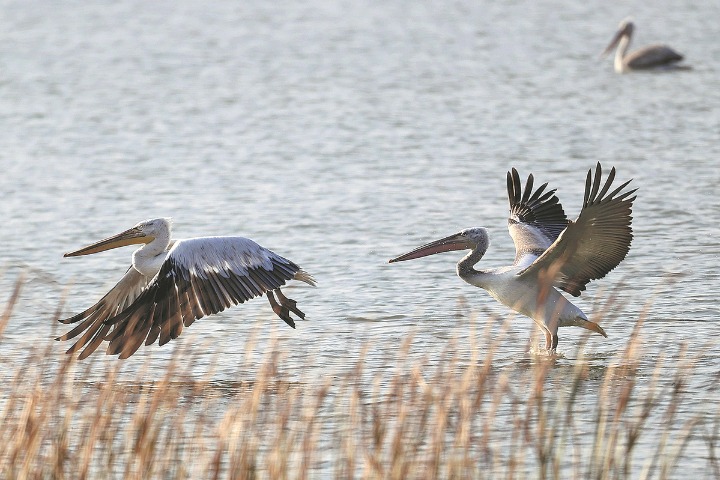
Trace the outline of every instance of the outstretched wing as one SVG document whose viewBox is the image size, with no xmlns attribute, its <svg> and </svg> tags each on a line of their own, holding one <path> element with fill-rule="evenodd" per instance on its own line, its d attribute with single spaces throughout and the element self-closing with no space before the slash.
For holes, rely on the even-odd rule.
<svg viewBox="0 0 720 480">
<path fill-rule="evenodd" d="M 150 281 L 150 278 L 143 275 L 132 266 L 131 266 L 119 282 L 104 296 L 95 304 L 81 313 L 59 321 L 66 324 L 81 322 L 77 326 L 65 334 L 57 338 L 57 340 L 66 340 L 74 338 L 84 331 L 83 335 L 76 344 L 84 345 L 94 337 L 100 327 L 105 321 L 114 316 L 133 303 Z"/>
<path fill-rule="evenodd" d="M 508 220 L 508 228 L 515 245 L 516 253 L 514 265 L 528 266 L 542 254 L 557 238 L 568 225 L 568 221 L 564 211 L 555 193 L 555 189 L 545 192 L 548 183 L 543 184 L 534 192 L 532 191 L 534 179 L 533 174 L 529 175 L 523 193 L 519 175 L 516 168 L 507 173 L 507 186 L 510 209 L 510 214 Z"/>
<path fill-rule="evenodd" d="M 69 351 L 74 352 L 84 347 L 79 359 L 87 357 L 105 340 L 110 341 L 107 354 L 119 354 L 121 359 L 129 357 L 144 343 L 149 345 L 159 338 L 159 345 L 164 344 L 180 335 L 184 326 L 189 326 L 197 319 L 220 312 L 229 307 L 262 295 L 269 290 L 277 289 L 293 278 L 314 284 L 314 280 L 296 264 L 284 258 L 248 239 L 240 237 L 206 237 L 186 240 L 178 240 L 168 254 L 159 272 L 132 304 L 114 316 L 90 326 L 95 332 L 91 337 L 80 339 Z"/>
<path fill-rule="evenodd" d="M 615 167 L 612 168 L 604 185 L 600 190 L 602 170 L 599 162 L 596 168 L 594 180 L 590 169 L 587 176 L 583 207 L 579 216 L 575 222 L 571 222 L 550 247 L 526 269 L 517 274 L 521 276 L 531 276 L 542 280 L 546 274 L 553 285 L 575 296 L 579 296 L 591 280 L 602 278 L 622 261 L 628 253 L 633 236 L 631 224 L 632 220 L 632 204 L 636 197 L 632 195 L 637 189 L 621 192 L 631 181 L 630 179 L 608 194 L 611 185 L 615 176 Z"/>
</svg>

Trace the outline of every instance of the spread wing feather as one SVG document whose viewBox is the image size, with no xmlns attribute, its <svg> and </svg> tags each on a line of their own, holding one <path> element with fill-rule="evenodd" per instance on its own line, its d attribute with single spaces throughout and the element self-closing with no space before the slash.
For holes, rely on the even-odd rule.
<svg viewBox="0 0 720 480">
<path fill-rule="evenodd" d="M 583 207 L 576 221 L 570 223 L 549 248 L 527 268 L 519 272 L 519 276 L 532 276 L 540 279 L 550 272 L 552 285 L 578 297 L 591 280 L 602 278 L 619 264 L 628 253 L 633 236 L 631 224 L 632 220 L 632 206 L 636 189 L 623 191 L 631 181 L 625 182 L 608 194 L 615 176 L 615 169 L 612 168 L 603 186 L 601 163 L 597 163 L 594 179 L 590 168 L 587 175 Z"/>
<path fill-rule="evenodd" d="M 84 311 L 69 318 L 60 320 L 63 324 L 79 323 L 76 327 L 56 339 L 59 340 L 66 340 L 74 338 L 83 332 L 83 336 L 67 352 L 72 353 L 82 347 L 75 347 L 79 345 L 93 344 L 99 340 L 101 343 L 103 335 L 100 327 L 105 321 L 119 313 L 135 301 L 149 282 L 150 278 L 143 275 L 132 266 L 131 266 L 117 284 L 95 304 Z"/>
<path fill-rule="evenodd" d="M 512 168 L 507 174 L 507 186 L 510 209 L 510 214 L 508 220 L 508 228 L 515 245 L 516 251 L 514 265 L 529 265 L 545 251 L 567 226 L 568 222 L 566 215 L 553 189 L 546 192 L 547 183 L 543 184 L 533 192 L 534 177 L 531 173 L 527 179 L 524 191 L 521 184 L 520 177 L 516 169 Z"/>
</svg>

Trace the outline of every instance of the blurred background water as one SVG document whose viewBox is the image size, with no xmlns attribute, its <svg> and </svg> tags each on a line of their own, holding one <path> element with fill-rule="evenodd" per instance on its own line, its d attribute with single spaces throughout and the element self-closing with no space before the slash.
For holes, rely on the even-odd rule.
<svg viewBox="0 0 720 480">
<path fill-rule="evenodd" d="M 129 372 L 150 357 L 160 373 L 177 345 L 198 346 L 197 376 L 217 361 L 216 380 L 227 381 L 252 330 L 275 336 L 290 352 L 281 375 L 306 381 L 349 368 L 365 344 L 369 371 L 387 369 L 400 340 L 413 333 L 416 354 L 432 364 L 451 339 L 467 339 L 469 315 L 498 333 L 510 312 L 482 291 L 463 283 L 453 272 L 459 253 L 388 266 L 387 259 L 421 244 L 472 226 L 487 226 L 493 242 L 480 267 L 511 264 L 514 252 L 506 227 L 505 172 L 512 166 L 555 188 L 571 219 L 580 209 L 586 171 L 598 161 L 640 188 L 634 210 L 635 239 L 628 259 L 604 279 L 593 283 L 576 303 L 591 316 L 613 291 L 615 310 L 603 325 L 610 338 L 591 337 L 583 352 L 600 365 L 624 345 L 636 320 L 643 310 L 648 366 L 661 355 L 676 355 L 682 342 L 703 353 L 702 372 L 712 379 L 720 365 L 717 349 L 707 347 L 717 331 L 718 303 L 720 108 L 720 2 L 573 2 L 544 0 L 496 2 L 260 2 L 246 1 L 0 2 L 0 269 L 0 294 L 6 298 L 21 271 L 28 281 L 0 348 L 0 363 L 13 362 L 62 332 L 51 320 L 62 299 L 65 317 L 90 305 L 115 284 L 130 263 L 130 248 L 90 257 L 63 259 L 62 254 L 156 216 L 173 216 L 176 236 L 245 235 L 300 264 L 317 278 L 319 287 L 287 289 L 309 317 L 293 331 L 275 318 L 265 300 L 257 300 L 196 323 L 171 345 L 143 349 L 125 363 Z M 610 60 L 597 58 L 621 20 L 631 14 L 636 22 L 635 47 L 662 41 L 686 55 L 691 72 L 616 75 Z M 528 343 L 543 340 L 527 318 L 516 318 L 496 359 L 499 366 L 525 363 Z M 560 330 L 561 365 L 572 364 L 584 332 L 578 328 Z M 702 382 L 694 386 L 698 409 L 718 400 L 715 388 Z M 90 362 L 111 363 L 118 360 L 96 353 Z M 60 357 L 68 345 L 56 343 L 52 352 Z"/>
</svg>

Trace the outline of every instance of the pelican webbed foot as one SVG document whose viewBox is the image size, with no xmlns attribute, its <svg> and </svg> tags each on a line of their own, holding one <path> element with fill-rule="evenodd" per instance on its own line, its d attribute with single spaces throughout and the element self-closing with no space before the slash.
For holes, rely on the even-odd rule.
<svg viewBox="0 0 720 480">
<path fill-rule="evenodd" d="M 291 312 L 298 316 L 301 320 L 305 318 L 305 314 L 297 308 L 297 302 L 294 300 L 286 297 L 281 293 L 280 289 L 276 289 L 273 291 L 267 291 L 267 296 L 270 304 L 275 314 L 277 315 L 291 327 L 295 329 L 295 323 L 293 319 L 290 315 Z M 275 299 L 275 295 L 277 295 L 277 300 Z"/>
</svg>

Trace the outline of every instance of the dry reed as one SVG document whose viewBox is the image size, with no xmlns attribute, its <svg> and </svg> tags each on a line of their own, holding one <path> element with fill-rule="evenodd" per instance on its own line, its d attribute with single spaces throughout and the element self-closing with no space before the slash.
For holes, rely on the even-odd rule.
<svg viewBox="0 0 720 480">
<path fill-rule="evenodd" d="M 487 346 L 472 344 L 462 349 L 452 340 L 431 367 L 411 355 L 413 339 L 408 337 L 391 360 L 395 368 L 381 373 L 368 372 L 363 352 L 351 371 L 309 383 L 285 382 L 278 375 L 284 353 L 275 343 L 258 365 L 252 383 L 219 388 L 206 379 L 188 380 L 192 353 L 176 354 L 163 378 L 151 380 L 148 370 L 138 372 L 136 382 L 118 381 L 119 362 L 107 368 L 103 382 L 83 381 L 93 367 L 93 358 L 80 363 L 43 350 L 18 363 L 0 399 L 0 478 L 105 478 L 230 478 L 234 479 L 339 478 L 395 479 L 418 478 L 672 478 L 691 438 L 701 439 L 707 450 L 701 455 L 710 474 L 720 472 L 716 446 L 720 437 L 720 413 L 716 404 L 709 412 L 678 415 L 687 394 L 686 383 L 695 370 L 694 358 L 672 364 L 666 359 L 657 360 L 654 370 L 643 366 L 642 316 L 623 350 L 601 367 L 594 367 L 582 357 L 558 367 L 556 360 L 535 355 L 523 366 L 494 367 L 494 361 L 503 333 Z M 23 280 L 19 280 L 0 319 L 0 334 L 9 320 Z M 471 337 L 491 338 L 489 331 Z M 458 350 L 471 352 L 464 359 Z"/>
</svg>

